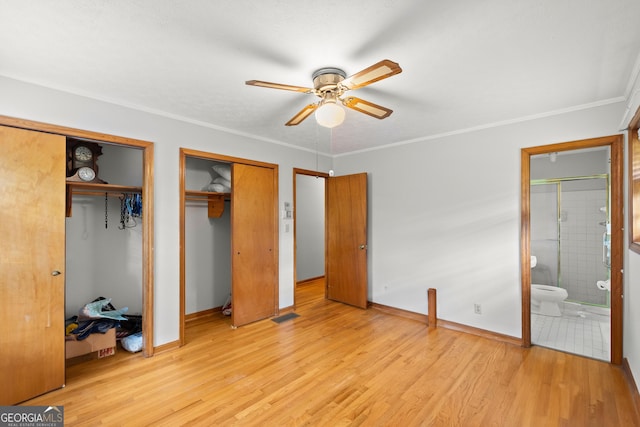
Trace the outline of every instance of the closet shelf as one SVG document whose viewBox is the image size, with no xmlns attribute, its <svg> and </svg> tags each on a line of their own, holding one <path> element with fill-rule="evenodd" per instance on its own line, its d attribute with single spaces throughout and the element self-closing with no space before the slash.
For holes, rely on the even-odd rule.
<svg viewBox="0 0 640 427">
<path fill-rule="evenodd" d="M 188 197 L 192 197 L 197 198 L 201 200 L 208 197 L 209 196 L 217 196 L 221 195 L 223 196 L 228 200 L 230 200 L 231 194 L 232 193 L 222 193 L 206 191 L 189 190 L 185 190 L 185 195 Z"/>
<path fill-rule="evenodd" d="M 208 205 L 208 218 L 217 218 L 221 217 L 224 211 L 224 202 L 231 199 L 231 193 L 221 193 L 190 190 L 185 190 L 185 200 L 194 201 L 206 201 Z"/>
<path fill-rule="evenodd" d="M 67 182 L 66 185 L 66 217 L 72 217 L 72 200 L 74 195 L 104 196 L 106 195 L 112 197 L 120 197 L 124 194 L 129 193 L 142 193 L 142 187 L 99 183 Z"/>
</svg>

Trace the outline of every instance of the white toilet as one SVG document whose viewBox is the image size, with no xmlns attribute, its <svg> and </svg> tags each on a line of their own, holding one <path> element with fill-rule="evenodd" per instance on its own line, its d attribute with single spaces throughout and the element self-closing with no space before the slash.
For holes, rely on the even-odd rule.
<svg viewBox="0 0 640 427">
<path fill-rule="evenodd" d="M 561 316 L 561 311 L 559 305 L 562 302 L 569 296 L 565 289 L 559 287 L 539 284 L 531 284 L 531 312 L 533 313 L 556 317 Z"/>
</svg>

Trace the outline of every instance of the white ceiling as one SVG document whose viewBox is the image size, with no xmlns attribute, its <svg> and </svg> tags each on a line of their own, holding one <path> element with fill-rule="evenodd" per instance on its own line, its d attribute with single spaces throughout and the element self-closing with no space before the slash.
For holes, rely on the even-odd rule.
<svg viewBox="0 0 640 427">
<path fill-rule="evenodd" d="M 640 1 L 636 0 L 323 0 L 189 0 L 1 0 L 0 5 L 0 75 L 188 120 L 263 139 L 336 154 L 415 140 L 597 104 L 625 100 L 637 75 L 640 49 Z M 296 127 L 284 127 L 285 123 L 304 106 L 317 100 L 313 95 L 247 86 L 243 82 L 254 79 L 310 87 L 312 72 L 321 67 L 339 67 L 349 76 L 385 58 L 400 63 L 403 73 L 349 93 L 395 110 L 389 118 L 380 120 L 349 110 L 344 124 L 332 130 L 319 127 L 312 116 Z"/>
</svg>

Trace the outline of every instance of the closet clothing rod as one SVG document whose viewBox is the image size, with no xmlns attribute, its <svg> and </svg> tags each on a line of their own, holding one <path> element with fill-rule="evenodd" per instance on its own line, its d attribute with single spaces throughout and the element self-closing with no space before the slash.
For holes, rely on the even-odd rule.
<svg viewBox="0 0 640 427">
<path fill-rule="evenodd" d="M 208 216 L 211 218 L 220 218 L 224 212 L 225 206 L 225 199 L 229 200 L 228 195 L 224 193 L 198 194 L 191 194 L 187 193 L 184 200 L 186 201 L 203 202 L 207 202 L 208 212 Z"/>
<path fill-rule="evenodd" d="M 118 192 L 113 192 L 85 191 L 77 191 L 77 190 L 73 192 L 74 195 L 78 195 L 99 196 L 104 196 L 106 195 L 110 197 L 124 197 L 128 193 Z"/>
<path fill-rule="evenodd" d="M 207 202 L 211 201 L 207 198 L 201 197 L 186 196 L 184 201 L 194 201 Z M 230 199 L 228 198 L 223 199 L 226 201 L 230 201 Z"/>
<path fill-rule="evenodd" d="M 130 187 L 117 185 L 101 184 L 92 184 L 67 183 L 66 190 L 66 217 L 72 217 L 72 198 L 78 195 L 89 196 L 125 198 L 127 194 L 142 194 L 142 189 L 139 187 Z M 95 188 L 89 188 L 95 186 Z"/>
</svg>

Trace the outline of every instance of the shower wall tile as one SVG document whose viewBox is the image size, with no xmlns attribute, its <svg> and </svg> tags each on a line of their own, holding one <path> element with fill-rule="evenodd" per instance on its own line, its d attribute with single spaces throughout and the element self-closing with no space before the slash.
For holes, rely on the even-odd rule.
<svg viewBox="0 0 640 427">
<path fill-rule="evenodd" d="M 606 214 L 599 209 L 606 204 L 606 190 L 586 190 L 580 191 L 563 192 L 561 201 L 562 211 L 560 226 L 561 234 L 560 248 L 561 260 L 560 266 L 561 272 L 561 286 L 568 290 L 569 300 L 580 301 L 594 304 L 607 305 L 607 294 L 596 287 L 596 281 L 606 279 L 608 273 L 602 262 L 602 238 L 605 228 L 600 222 L 606 221 Z"/>
</svg>

